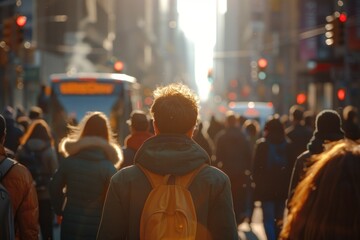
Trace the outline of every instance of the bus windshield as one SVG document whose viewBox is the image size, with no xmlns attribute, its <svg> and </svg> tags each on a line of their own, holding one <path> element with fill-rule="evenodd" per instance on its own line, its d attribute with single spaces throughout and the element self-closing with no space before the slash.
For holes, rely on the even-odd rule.
<svg viewBox="0 0 360 240">
<path fill-rule="evenodd" d="M 114 74 L 93 73 L 89 74 L 77 74 L 73 75 L 59 74 L 54 74 L 50 76 L 51 84 L 51 122 L 55 131 L 56 137 L 60 139 L 66 135 L 66 127 L 70 122 L 75 123 L 79 122 L 85 115 L 88 111 L 100 111 L 107 115 L 110 121 L 114 133 L 117 134 L 119 142 L 122 143 L 129 131 L 126 121 L 129 117 L 132 110 L 136 108 L 140 108 L 140 98 L 138 92 L 138 85 L 135 78 L 129 76 L 124 74 Z"/>
<path fill-rule="evenodd" d="M 258 121 L 261 127 L 263 127 L 270 116 L 274 114 L 274 108 L 272 103 L 270 102 L 230 102 L 228 105 L 230 110 L 243 116 L 248 119 L 253 119 Z"/>
</svg>

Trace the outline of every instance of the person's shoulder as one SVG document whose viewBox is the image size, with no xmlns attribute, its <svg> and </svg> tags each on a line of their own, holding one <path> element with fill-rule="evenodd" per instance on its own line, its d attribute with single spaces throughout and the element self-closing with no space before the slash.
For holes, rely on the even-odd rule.
<svg viewBox="0 0 360 240">
<path fill-rule="evenodd" d="M 199 174 L 204 181 L 208 180 L 218 182 L 224 182 L 228 181 L 229 178 L 228 177 L 223 171 L 216 167 L 207 165 L 199 172 Z"/>
<path fill-rule="evenodd" d="M 257 139 L 255 143 L 257 146 L 267 145 L 267 142 L 265 138 L 264 137 L 260 137 L 262 138 Z"/>
<path fill-rule="evenodd" d="M 306 150 L 297 157 L 297 161 L 301 162 L 306 161 L 306 159 L 310 158 L 312 154 L 311 154 L 309 150 Z"/>
<path fill-rule="evenodd" d="M 14 165 L 8 173 L 7 176 L 7 178 L 10 178 L 14 180 L 23 181 L 29 182 L 30 180 L 32 183 L 32 179 L 31 174 L 27 168 L 28 167 L 26 167 L 20 163 L 16 161 Z"/>
<path fill-rule="evenodd" d="M 115 182 L 129 182 L 137 180 L 141 175 L 141 171 L 140 168 L 135 165 L 130 165 L 132 166 L 129 166 L 122 168 L 112 176 L 112 181 Z"/>
</svg>

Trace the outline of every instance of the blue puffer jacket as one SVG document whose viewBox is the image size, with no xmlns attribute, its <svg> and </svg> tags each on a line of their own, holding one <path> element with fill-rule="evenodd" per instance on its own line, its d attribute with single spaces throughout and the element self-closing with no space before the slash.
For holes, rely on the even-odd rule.
<svg viewBox="0 0 360 240">
<path fill-rule="evenodd" d="M 55 174 L 50 184 L 50 191 L 52 203 L 56 214 L 63 216 L 61 227 L 61 239 L 85 239 L 83 240 L 95 239 L 100 221 L 104 201 L 106 193 L 111 177 L 116 171 L 114 164 L 109 158 L 108 150 L 112 147 L 109 145 L 105 146 L 99 138 L 99 145 L 93 142 L 81 144 L 81 148 L 76 150 L 76 153 L 70 155 L 62 161 L 58 170 Z M 65 187 L 67 193 L 62 193 Z M 76 145 L 76 142 L 71 144 Z"/>
</svg>

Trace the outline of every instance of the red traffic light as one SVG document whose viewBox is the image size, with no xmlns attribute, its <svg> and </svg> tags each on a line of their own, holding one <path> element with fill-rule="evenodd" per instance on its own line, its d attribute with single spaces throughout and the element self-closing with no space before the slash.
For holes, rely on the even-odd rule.
<svg viewBox="0 0 360 240">
<path fill-rule="evenodd" d="M 264 58 L 260 58 L 258 61 L 258 66 L 261 68 L 266 68 L 268 64 L 268 61 Z"/>
<path fill-rule="evenodd" d="M 16 18 L 16 22 L 17 26 L 21 28 L 24 27 L 27 21 L 27 20 L 26 16 L 21 16 L 23 15 L 19 16 Z"/>
<path fill-rule="evenodd" d="M 305 93 L 300 93 L 298 94 L 297 95 L 296 100 L 297 104 L 298 104 L 300 105 L 305 103 L 307 98 Z"/>
<path fill-rule="evenodd" d="M 121 61 L 116 61 L 114 64 L 114 70 L 118 72 L 121 72 L 124 68 L 124 63 Z"/>
<path fill-rule="evenodd" d="M 341 101 L 345 100 L 346 94 L 346 90 L 342 88 L 340 88 L 339 90 L 338 88 L 337 95 L 338 99 Z"/>
<path fill-rule="evenodd" d="M 339 16 L 339 20 L 341 23 L 345 23 L 347 20 L 347 15 L 345 13 L 341 13 Z"/>
</svg>

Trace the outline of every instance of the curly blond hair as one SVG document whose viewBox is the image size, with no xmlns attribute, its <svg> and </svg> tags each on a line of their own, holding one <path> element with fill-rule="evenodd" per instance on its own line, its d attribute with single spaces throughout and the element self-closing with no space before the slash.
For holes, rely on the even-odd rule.
<svg viewBox="0 0 360 240">
<path fill-rule="evenodd" d="M 199 99 L 197 95 L 187 86 L 181 83 L 173 83 L 156 89 L 155 89 L 153 93 L 154 99 L 153 105 L 151 107 L 150 111 L 154 119 L 154 121 L 160 133 L 175 133 L 182 134 L 186 133 L 193 128 L 196 124 L 198 116 L 199 108 Z"/>
</svg>

